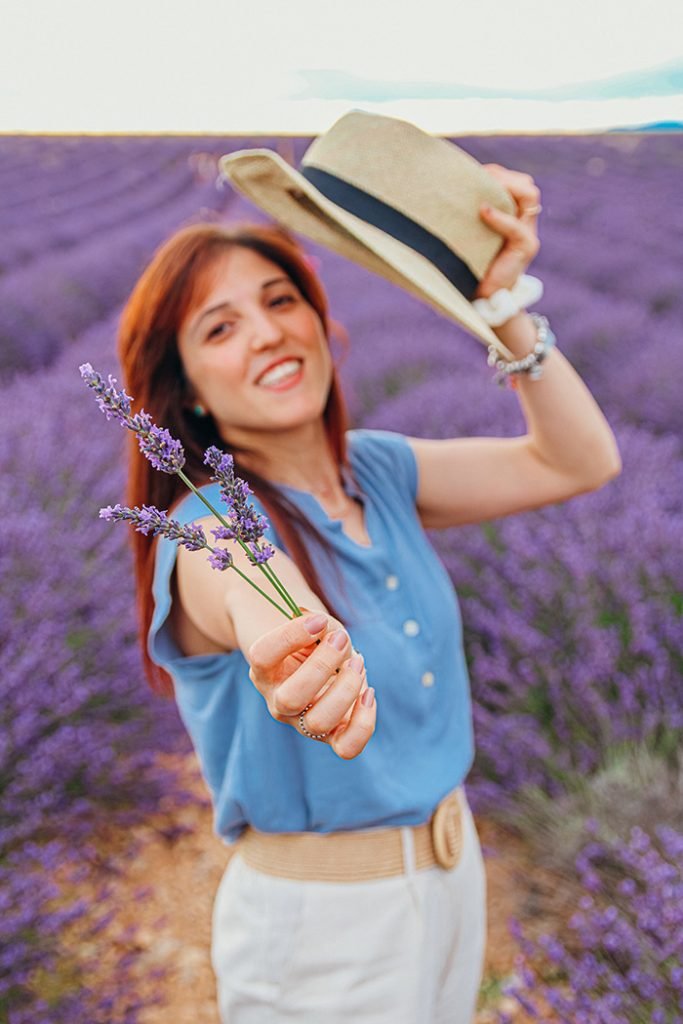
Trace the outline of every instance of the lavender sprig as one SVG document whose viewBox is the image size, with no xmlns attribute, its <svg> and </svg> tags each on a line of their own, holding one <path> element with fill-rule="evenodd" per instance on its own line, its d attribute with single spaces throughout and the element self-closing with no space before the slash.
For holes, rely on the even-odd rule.
<svg viewBox="0 0 683 1024">
<path fill-rule="evenodd" d="M 292 611 L 295 618 L 303 614 L 294 600 L 289 594 L 272 569 L 266 564 L 267 560 L 275 554 L 275 550 L 272 546 L 262 542 L 261 533 L 250 532 L 248 539 L 243 538 L 239 521 L 229 522 L 222 515 L 195 486 L 183 472 L 181 468 L 176 473 L 183 481 L 197 496 L 220 522 L 220 536 L 237 540 L 252 563 L 256 565 L 286 602 Z M 266 529 L 268 525 L 266 518 L 262 516 L 257 516 L 262 522 L 262 531 Z M 246 483 L 236 478 L 239 484 L 249 488 Z"/>
<path fill-rule="evenodd" d="M 166 512 L 158 510 L 155 506 L 144 505 L 140 508 L 136 506 L 132 508 L 117 504 L 113 506 L 107 506 L 100 509 L 99 517 L 108 521 L 125 521 L 133 523 L 137 531 L 147 535 L 162 535 L 170 539 L 179 541 L 182 545 L 193 551 L 208 547 L 210 551 L 203 528 L 194 522 L 183 526 L 177 521 L 169 518 Z"/>
<path fill-rule="evenodd" d="M 206 549 L 210 552 L 208 560 L 212 567 L 220 571 L 232 568 L 281 612 L 286 615 L 286 611 L 268 596 L 264 591 L 239 569 L 235 566 L 231 553 L 223 548 L 215 548 L 208 544 L 203 528 L 196 523 L 182 524 L 154 506 L 130 507 L 118 504 L 100 509 L 99 517 L 108 521 L 123 521 L 131 523 L 139 533 L 155 536 L 160 535 L 177 542 L 191 551 Z"/>
<path fill-rule="evenodd" d="M 234 459 L 212 445 L 205 454 L 205 462 L 213 468 L 220 486 L 220 495 L 228 506 L 230 521 L 226 520 L 189 479 L 183 471 L 185 454 L 181 444 L 165 429 L 157 427 L 149 414 L 143 410 L 133 415 L 131 411 L 132 398 L 116 386 L 116 378 L 109 375 L 107 381 L 87 362 L 78 367 L 83 381 L 95 392 L 97 404 L 109 419 L 113 418 L 136 434 L 140 450 L 157 470 L 179 476 L 189 489 L 193 491 L 220 522 L 222 527 L 212 531 L 218 539 L 234 539 L 240 544 L 252 563 L 257 566 L 293 612 L 291 616 L 234 566 L 231 556 L 223 548 L 210 548 L 202 531 L 203 542 L 195 550 L 205 547 L 211 552 L 209 562 L 216 569 L 233 568 L 276 607 L 290 618 L 303 614 L 267 562 L 275 554 L 275 548 L 263 541 L 263 534 L 269 525 L 266 517 L 259 514 L 247 500 L 252 488 L 234 474 Z M 185 534 L 181 525 L 153 506 L 131 509 L 118 505 L 100 511 L 101 518 L 116 518 L 134 523 L 140 532 L 174 534 L 173 538 L 186 545 L 199 542 L 198 534 Z"/>
<path fill-rule="evenodd" d="M 258 513 L 248 501 L 249 494 L 253 493 L 248 483 L 235 475 L 233 456 L 211 445 L 205 452 L 204 462 L 215 471 L 211 478 L 219 483 L 219 491 L 230 512 L 231 526 L 212 531 L 217 538 L 225 539 L 240 538 L 245 542 L 257 564 L 262 564 L 272 584 L 287 601 L 287 594 L 267 562 L 275 553 L 272 546 L 261 540 L 268 524 L 266 518 Z"/>
<path fill-rule="evenodd" d="M 156 426 L 149 415 L 143 410 L 136 414 L 131 414 L 131 397 L 126 394 L 125 390 L 116 388 L 116 379 L 110 374 L 106 385 L 101 375 L 95 371 L 90 363 L 84 363 L 79 368 L 83 380 L 95 393 L 97 403 L 108 419 L 115 418 L 122 425 L 136 433 L 140 450 L 156 469 L 171 474 L 178 473 L 185 464 L 185 454 L 180 442 L 173 438 L 167 430 Z"/>
</svg>

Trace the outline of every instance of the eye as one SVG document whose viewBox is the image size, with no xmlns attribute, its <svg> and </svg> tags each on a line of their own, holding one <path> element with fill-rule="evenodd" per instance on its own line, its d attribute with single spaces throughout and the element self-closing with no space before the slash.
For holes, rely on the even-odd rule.
<svg viewBox="0 0 683 1024">
<path fill-rule="evenodd" d="M 207 335 L 207 340 L 212 339 L 224 333 L 224 329 L 229 329 L 235 326 L 231 323 L 227 322 L 221 322 L 212 328 Z"/>
<path fill-rule="evenodd" d="M 272 306 L 283 304 L 291 303 L 296 301 L 295 296 L 288 294 L 284 294 L 274 299 L 270 304 Z"/>
</svg>

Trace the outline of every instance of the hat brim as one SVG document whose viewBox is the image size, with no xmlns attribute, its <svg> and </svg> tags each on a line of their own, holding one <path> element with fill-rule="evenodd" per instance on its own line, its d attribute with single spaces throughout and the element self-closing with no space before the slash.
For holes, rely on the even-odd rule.
<svg viewBox="0 0 683 1024">
<path fill-rule="evenodd" d="M 412 248 L 332 202 L 275 151 L 263 148 L 235 152 L 219 158 L 219 171 L 246 197 L 284 226 L 388 279 L 457 323 L 484 345 L 492 345 L 507 359 L 513 356 L 472 305 L 430 261 Z"/>
</svg>

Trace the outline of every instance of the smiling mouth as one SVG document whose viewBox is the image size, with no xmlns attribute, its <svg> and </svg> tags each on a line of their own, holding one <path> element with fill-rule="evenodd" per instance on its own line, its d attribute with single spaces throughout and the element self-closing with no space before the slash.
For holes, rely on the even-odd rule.
<svg viewBox="0 0 683 1024">
<path fill-rule="evenodd" d="M 271 370 L 261 376 L 257 382 L 257 386 L 271 388 L 276 388 L 280 385 L 291 382 L 300 375 L 303 367 L 303 360 L 299 359 L 291 359 L 280 364 Z"/>
</svg>

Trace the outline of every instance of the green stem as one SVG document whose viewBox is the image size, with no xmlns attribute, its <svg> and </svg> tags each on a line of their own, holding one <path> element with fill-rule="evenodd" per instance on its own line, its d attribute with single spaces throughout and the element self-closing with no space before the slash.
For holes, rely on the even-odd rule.
<svg viewBox="0 0 683 1024">
<path fill-rule="evenodd" d="M 302 614 L 296 603 L 291 600 L 286 590 L 277 577 L 274 571 L 267 563 L 261 563 L 262 570 L 275 588 L 290 606 L 296 617 L 298 615 Z"/>
<path fill-rule="evenodd" d="M 302 612 L 294 600 L 288 593 L 276 576 L 272 569 L 254 561 L 252 553 L 248 546 L 237 536 L 236 539 L 247 555 L 250 561 L 258 567 L 276 590 L 283 598 L 294 613 L 294 617 L 301 616 Z M 195 493 L 217 519 L 228 529 L 233 529 L 219 511 L 211 504 L 179 468 L 177 474 L 190 490 Z M 239 572 L 244 578 L 249 579 L 244 574 Z M 280 607 L 275 602 L 271 602 L 277 607 Z M 252 584 L 259 590 L 258 586 Z"/>
<path fill-rule="evenodd" d="M 271 598 L 254 582 L 245 574 L 233 564 L 231 564 L 230 568 L 235 570 L 241 577 L 255 589 L 283 614 L 290 619 L 295 617 L 291 615 Z M 205 543 L 204 548 L 212 552 L 216 549 Z"/>
</svg>

